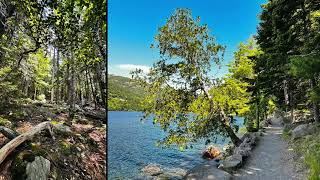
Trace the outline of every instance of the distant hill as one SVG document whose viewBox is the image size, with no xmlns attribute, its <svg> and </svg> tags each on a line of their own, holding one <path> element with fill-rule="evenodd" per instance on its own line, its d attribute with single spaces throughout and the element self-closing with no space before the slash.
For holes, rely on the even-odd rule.
<svg viewBox="0 0 320 180">
<path fill-rule="evenodd" d="M 108 111 L 137 111 L 141 110 L 141 101 L 145 95 L 145 93 L 142 87 L 141 87 L 131 79 L 126 77 L 112 75 L 108 75 Z"/>
</svg>

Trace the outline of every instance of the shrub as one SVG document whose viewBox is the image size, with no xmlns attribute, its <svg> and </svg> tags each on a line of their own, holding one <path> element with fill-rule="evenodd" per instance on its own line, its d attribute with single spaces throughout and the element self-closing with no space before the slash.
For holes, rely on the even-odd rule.
<svg viewBox="0 0 320 180">
<path fill-rule="evenodd" d="M 46 98 L 44 94 L 41 94 L 37 96 L 36 99 L 40 101 L 45 101 Z"/>
</svg>

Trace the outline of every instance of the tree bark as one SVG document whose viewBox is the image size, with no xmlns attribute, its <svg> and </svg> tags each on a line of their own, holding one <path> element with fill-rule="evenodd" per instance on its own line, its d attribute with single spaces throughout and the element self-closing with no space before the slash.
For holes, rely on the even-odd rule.
<svg viewBox="0 0 320 180">
<path fill-rule="evenodd" d="M 96 95 L 95 89 L 93 87 L 93 81 L 90 75 L 90 71 L 88 74 L 90 82 L 92 93 L 95 107 L 95 110 L 97 108 Z"/>
<path fill-rule="evenodd" d="M 319 122 L 319 111 L 318 102 L 314 100 L 312 102 L 313 105 L 314 119 L 316 122 Z M 310 80 L 311 89 L 314 89 L 316 85 L 316 81 L 314 77 Z"/>
<path fill-rule="evenodd" d="M 223 127 L 230 138 L 232 142 L 235 146 L 239 146 L 242 142 L 242 140 L 236 135 L 231 127 L 229 122 L 228 121 L 229 119 L 222 108 L 219 108 L 221 120 L 223 124 Z M 214 105 L 214 103 L 211 98 L 208 92 L 205 88 L 203 82 L 202 85 L 201 89 L 205 94 L 206 97 L 211 101 L 210 105 L 210 109 L 212 109 Z"/>
<path fill-rule="evenodd" d="M 223 127 L 226 131 L 232 142 L 235 146 L 239 146 L 242 142 L 242 141 L 235 133 L 231 127 L 229 122 L 229 118 L 226 115 L 223 109 L 220 109 L 220 115 L 224 123 L 224 126 Z"/>
<path fill-rule="evenodd" d="M 52 70 L 51 83 L 51 87 L 52 85 L 51 90 L 51 103 L 52 103 L 54 102 L 55 88 L 54 86 L 56 70 L 55 65 L 56 67 L 55 63 L 56 59 L 55 61 L 56 57 L 56 52 L 55 48 L 53 48 L 54 56 L 53 54 L 52 65 Z"/>
<path fill-rule="evenodd" d="M 56 60 L 56 94 L 55 99 L 56 97 L 56 103 L 60 102 L 59 101 L 59 82 L 60 84 L 59 79 L 59 50 L 57 47 L 56 51 L 57 49 Z"/>
<path fill-rule="evenodd" d="M 104 79 L 102 75 L 102 70 L 101 72 L 100 64 L 97 64 L 96 67 L 96 75 L 100 90 L 100 92 L 102 103 L 104 107 L 105 109 L 106 107 L 106 85 L 103 79 Z"/>
<path fill-rule="evenodd" d="M 258 96 L 256 100 L 256 130 L 259 130 L 259 125 L 260 121 L 259 114 L 260 114 L 259 109 L 259 95 L 256 96 Z"/>
</svg>

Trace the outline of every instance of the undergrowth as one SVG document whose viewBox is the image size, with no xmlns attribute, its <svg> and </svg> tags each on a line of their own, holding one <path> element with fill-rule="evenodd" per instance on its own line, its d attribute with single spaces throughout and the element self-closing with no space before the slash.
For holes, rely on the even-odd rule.
<svg viewBox="0 0 320 180">
<path fill-rule="evenodd" d="M 311 180 L 320 180 L 320 131 L 319 133 L 320 128 L 318 127 L 317 133 L 310 135 L 308 135 L 302 138 L 296 140 L 292 140 L 293 146 L 294 151 L 298 153 L 303 155 L 304 159 L 304 162 L 310 170 L 308 175 L 308 179 Z M 290 138 L 290 134 L 288 132 L 284 132 L 283 135 L 284 139 L 288 139 Z"/>
</svg>

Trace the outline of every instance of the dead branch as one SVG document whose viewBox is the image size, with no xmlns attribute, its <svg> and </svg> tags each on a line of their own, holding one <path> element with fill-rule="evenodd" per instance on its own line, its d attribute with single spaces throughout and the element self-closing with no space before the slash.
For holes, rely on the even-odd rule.
<svg viewBox="0 0 320 180">
<path fill-rule="evenodd" d="M 28 140 L 32 139 L 35 134 L 39 133 L 43 130 L 48 129 L 50 133 L 51 131 L 51 123 L 48 121 L 38 124 L 27 132 L 22 134 L 18 136 L 13 139 L 8 143 L 0 149 L 0 164 L 4 161 L 7 156 L 16 148 L 20 145 L 27 140 Z"/>
</svg>

